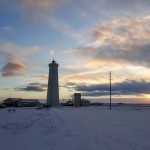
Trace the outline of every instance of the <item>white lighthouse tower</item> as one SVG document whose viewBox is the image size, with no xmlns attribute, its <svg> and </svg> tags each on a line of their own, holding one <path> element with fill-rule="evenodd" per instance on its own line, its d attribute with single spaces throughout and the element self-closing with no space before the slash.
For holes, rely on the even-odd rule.
<svg viewBox="0 0 150 150">
<path fill-rule="evenodd" d="M 46 104 L 52 106 L 58 106 L 59 104 L 59 93 L 58 78 L 58 66 L 59 66 L 53 58 L 52 64 L 51 62 L 49 65 L 49 72 L 48 85 L 47 96 L 47 100 Z"/>
</svg>

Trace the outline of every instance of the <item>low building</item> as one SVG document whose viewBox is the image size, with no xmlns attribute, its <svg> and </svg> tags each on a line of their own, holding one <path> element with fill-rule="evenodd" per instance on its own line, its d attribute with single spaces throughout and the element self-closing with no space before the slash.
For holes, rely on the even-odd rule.
<svg viewBox="0 0 150 150">
<path fill-rule="evenodd" d="M 19 104 L 20 107 L 34 107 L 39 105 L 39 103 L 40 105 L 39 100 L 35 99 L 20 99 Z"/>
<path fill-rule="evenodd" d="M 81 97 L 81 93 L 74 93 L 74 106 L 89 106 L 90 105 L 90 101 L 86 100 L 87 99 L 82 99 Z"/>
<path fill-rule="evenodd" d="M 90 106 L 90 101 L 85 99 L 81 99 L 80 104 L 80 106 Z"/>
<path fill-rule="evenodd" d="M 9 98 L 3 101 L 3 103 L 8 107 L 17 107 L 19 103 L 20 99 L 21 98 Z"/>
<path fill-rule="evenodd" d="M 40 105 L 39 100 L 35 99 L 28 99 L 14 98 L 9 98 L 5 100 L 4 101 L 3 103 L 8 107 L 34 107 L 39 105 L 39 103 Z"/>
<path fill-rule="evenodd" d="M 70 100 L 66 102 L 62 105 L 65 106 L 73 106 L 74 105 L 73 101 L 70 101 Z"/>
</svg>

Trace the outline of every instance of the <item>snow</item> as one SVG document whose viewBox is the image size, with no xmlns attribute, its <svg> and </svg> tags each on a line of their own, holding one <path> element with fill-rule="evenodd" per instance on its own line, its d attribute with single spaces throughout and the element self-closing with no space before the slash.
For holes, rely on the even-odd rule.
<svg viewBox="0 0 150 150">
<path fill-rule="evenodd" d="M 129 107 L 130 106 L 122 107 L 113 107 L 111 111 L 107 107 L 97 106 L 92 106 L 90 107 L 63 107 L 38 110 L 34 108 L 14 108 L 17 110 L 14 112 L 8 112 L 8 108 L 4 109 L 0 109 L 0 149 L 5 150 L 99 150 L 150 150 L 150 107 L 143 107 L 139 106 Z"/>
</svg>

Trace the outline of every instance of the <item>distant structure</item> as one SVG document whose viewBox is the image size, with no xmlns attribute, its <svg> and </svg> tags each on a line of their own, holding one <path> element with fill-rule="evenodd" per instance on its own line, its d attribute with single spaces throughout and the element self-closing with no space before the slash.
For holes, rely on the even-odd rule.
<svg viewBox="0 0 150 150">
<path fill-rule="evenodd" d="M 58 78 L 58 66 L 59 66 L 53 58 L 52 64 L 51 62 L 49 65 L 49 74 L 48 83 L 47 98 L 46 104 L 50 106 L 58 106 L 59 104 L 59 93 Z"/>
<path fill-rule="evenodd" d="M 29 99 L 15 98 L 9 98 L 3 101 L 3 102 L 6 106 L 11 107 L 35 107 L 39 105 L 40 104 L 39 100 L 35 99 Z"/>
<path fill-rule="evenodd" d="M 83 99 L 81 99 L 81 93 L 74 93 L 74 106 L 89 106 L 90 105 L 90 101 Z"/>
<path fill-rule="evenodd" d="M 74 93 L 74 106 L 80 106 L 81 98 L 81 93 Z"/>
</svg>

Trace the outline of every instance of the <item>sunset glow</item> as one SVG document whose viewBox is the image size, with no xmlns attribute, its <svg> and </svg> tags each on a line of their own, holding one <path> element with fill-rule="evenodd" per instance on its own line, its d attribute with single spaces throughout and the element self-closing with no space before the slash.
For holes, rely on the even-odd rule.
<svg viewBox="0 0 150 150">
<path fill-rule="evenodd" d="M 1 0 L 0 3 L 0 85 L 0 100 L 10 97 L 16 97 L 29 98 L 46 99 L 47 94 L 48 72 L 48 65 L 54 58 L 59 65 L 59 79 L 60 99 L 71 99 L 73 92 L 81 92 L 83 97 L 96 99 L 104 97 L 109 97 L 109 71 L 112 71 L 112 93 L 114 97 L 129 98 L 135 97 L 138 98 L 147 98 L 150 104 L 150 27 L 150 0 L 133 0 L 129 1 L 117 0 L 112 1 L 106 0 L 84 0 L 80 1 L 66 0 L 10 0 Z"/>
</svg>

